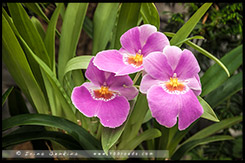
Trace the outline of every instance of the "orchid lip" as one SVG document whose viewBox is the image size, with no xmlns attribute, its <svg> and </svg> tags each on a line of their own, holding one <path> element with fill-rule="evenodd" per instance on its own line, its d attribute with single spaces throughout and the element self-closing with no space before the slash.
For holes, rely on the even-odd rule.
<svg viewBox="0 0 245 163">
<path fill-rule="evenodd" d="M 123 56 L 123 62 L 128 65 L 130 64 L 131 65 L 136 68 L 140 67 L 141 65 L 142 67 L 143 61 L 143 55 L 141 54 L 141 50 L 139 50 L 135 55 L 131 55 L 125 54 Z"/>
<path fill-rule="evenodd" d="M 171 76 L 169 81 L 165 81 L 160 84 L 164 90 L 170 94 L 184 94 L 189 91 L 189 87 L 187 85 L 189 81 L 185 80 L 186 81 L 178 80 L 176 73 L 174 73 L 172 78 Z"/>
<path fill-rule="evenodd" d="M 110 88 L 106 86 L 101 86 L 101 88 L 99 89 L 89 89 L 89 91 L 91 95 L 94 100 L 99 100 L 107 102 L 115 98 L 117 94 L 118 96 L 119 92 L 113 91 L 108 89 Z"/>
</svg>

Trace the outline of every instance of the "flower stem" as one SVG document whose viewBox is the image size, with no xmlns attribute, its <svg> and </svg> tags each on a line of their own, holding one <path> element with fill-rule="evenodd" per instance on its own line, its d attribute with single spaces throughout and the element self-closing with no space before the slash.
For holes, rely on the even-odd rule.
<svg viewBox="0 0 245 163">
<path fill-rule="evenodd" d="M 141 75 L 141 71 L 136 74 L 134 79 L 133 80 L 133 84 L 135 84 L 140 76 Z"/>
</svg>

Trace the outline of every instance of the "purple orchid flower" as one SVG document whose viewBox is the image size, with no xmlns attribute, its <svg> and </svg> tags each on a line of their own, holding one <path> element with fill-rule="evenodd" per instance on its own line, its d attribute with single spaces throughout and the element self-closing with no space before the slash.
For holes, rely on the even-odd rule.
<svg viewBox="0 0 245 163">
<path fill-rule="evenodd" d="M 147 56 L 144 61 L 144 68 L 147 74 L 143 76 L 140 86 L 140 91 L 147 94 L 147 98 L 149 107 L 151 111 L 152 115 L 160 124 L 169 128 L 173 127 L 176 124 L 178 116 L 178 126 L 179 130 L 185 130 L 186 128 L 203 114 L 203 109 L 198 100 L 196 96 L 198 96 L 201 92 L 201 87 L 200 80 L 198 74 L 200 68 L 197 61 L 192 52 L 186 49 L 182 51 L 181 49 L 175 46 L 166 46 L 163 52 L 154 52 Z"/>
<path fill-rule="evenodd" d="M 94 64 L 101 70 L 115 73 L 117 77 L 118 76 L 125 75 L 137 72 L 143 70 L 143 61 L 146 56 L 150 53 L 156 51 L 162 51 L 165 46 L 169 45 L 169 41 L 167 37 L 162 33 L 157 31 L 156 27 L 151 25 L 146 24 L 139 27 L 135 27 L 131 29 L 126 32 L 121 36 L 120 40 L 122 47 L 120 50 L 107 50 L 99 52 L 96 56 L 94 60 Z"/>
<path fill-rule="evenodd" d="M 89 64 L 85 74 L 86 78 L 92 82 L 86 82 L 79 86 L 74 88 L 72 92 L 71 98 L 74 105 L 77 109 L 87 117 L 91 117 L 95 116 L 99 118 L 102 125 L 106 127 L 114 128 L 119 126 L 123 124 L 127 118 L 129 113 L 130 107 L 128 100 L 132 100 L 138 94 L 138 90 L 132 86 L 133 82 L 128 75 L 124 76 L 117 76 L 113 73 L 102 71 L 92 64 L 94 58 L 92 58 Z"/>
</svg>

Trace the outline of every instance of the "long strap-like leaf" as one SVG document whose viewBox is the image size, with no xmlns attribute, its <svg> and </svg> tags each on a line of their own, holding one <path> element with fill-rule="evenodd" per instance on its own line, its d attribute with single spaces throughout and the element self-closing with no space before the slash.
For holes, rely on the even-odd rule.
<svg viewBox="0 0 245 163">
<path fill-rule="evenodd" d="M 23 125 L 38 125 L 52 127 L 58 128 L 66 131 L 76 140 L 77 140 L 84 149 L 91 150 L 101 149 L 101 146 L 99 142 L 90 134 L 84 129 L 76 124 L 68 120 L 61 117 L 51 116 L 52 115 L 36 114 L 21 114 L 23 115 L 19 115 L 12 117 L 11 117 L 2 121 L 2 130 L 6 130 L 13 127 Z"/>
<path fill-rule="evenodd" d="M 186 39 L 192 31 L 201 18 L 209 8 L 212 4 L 213 3 L 206 3 L 202 5 L 194 14 L 178 31 L 174 37 L 170 40 L 170 44 L 172 45 L 176 45 L 179 42 Z M 180 47 L 182 44 L 177 45 Z"/>
</svg>

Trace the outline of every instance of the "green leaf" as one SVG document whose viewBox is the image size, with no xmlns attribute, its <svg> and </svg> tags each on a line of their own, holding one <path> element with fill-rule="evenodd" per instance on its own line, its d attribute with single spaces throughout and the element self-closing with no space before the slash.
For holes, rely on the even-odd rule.
<svg viewBox="0 0 245 163">
<path fill-rule="evenodd" d="M 73 70 L 72 73 L 72 79 L 74 86 L 74 87 L 82 85 L 84 82 L 85 81 L 83 73 L 81 70 Z"/>
<path fill-rule="evenodd" d="M 197 36 L 199 35 L 195 36 L 192 37 L 188 38 L 187 38 L 184 40 L 177 43 L 176 42 L 176 46 L 178 46 L 184 43 L 188 43 L 188 41 L 195 39 L 204 39 L 204 37 L 202 36 Z"/>
<path fill-rule="evenodd" d="M 29 113 L 29 111 L 26 105 L 26 103 L 22 95 L 21 96 L 21 92 L 18 87 L 15 87 L 9 96 L 8 101 L 9 112 L 11 116 L 14 116 L 20 114 L 25 114 Z"/>
<path fill-rule="evenodd" d="M 230 75 L 229 71 L 225 65 L 217 58 L 210 53 L 204 49 L 193 43 L 189 41 L 188 41 L 184 43 L 186 43 L 186 44 L 198 51 L 203 54 L 209 58 L 213 60 L 218 64 L 219 64 L 220 67 L 223 68 L 223 69 L 226 73 L 229 78 L 230 76 Z"/>
<path fill-rule="evenodd" d="M 152 115 L 150 110 L 148 110 L 144 118 L 143 123 L 145 123 L 149 121 L 151 118 L 152 120 Z"/>
<path fill-rule="evenodd" d="M 9 88 L 8 89 L 2 96 L 2 106 L 3 106 L 10 93 L 11 93 L 14 87 L 13 86 Z"/>
<path fill-rule="evenodd" d="M 47 52 L 51 61 L 51 66 L 54 73 L 56 74 L 56 70 L 55 67 L 56 69 L 55 54 L 55 34 L 56 26 L 59 15 L 61 9 L 63 4 L 62 3 L 58 5 L 53 14 L 49 23 L 46 31 L 46 35 L 44 41 L 45 47 L 46 45 Z"/>
<path fill-rule="evenodd" d="M 221 67 L 216 63 L 207 70 L 201 78 L 201 82 L 203 89 L 201 95 L 201 96 L 205 96 L 218 87 L 228 79 L 227 75 L 223 71 Z M 227 68 L 229 70 L 230 74 L 233 74 L 238 67 L 242 64 L 242 57 L 243 53 L 242 52 L 243 46 L 241 45 L 236 48 L 232 50 L 226 54 L 220 60 Z"/>
<path fill-rule="evenodd" d="M 223 120 L 218 123 L 213 124 L 203 129 L 195 134 L 189 138 L 184 142 L 183 141 L 182 145 L 193 140 L 205 138 L 221 130 L 229 127 L 242 121 L 242 116 L 236 116 L 238 117 L 234 117 Z"/>
<path fill-rule="evenodd" d="M 121 35 L 131 28 L 136 26 L 137 24 L 138 18 L 139 12 L 140 14 L 141 3 L 122 3 L 121 10 L 120 8 L 120 13 L 117 25 L 117 28 L 115 36 L 115 42 L 114 47 L 115 49 L 119 49 L 121 47 L 120 40 Z"/>
<path fill-rule="evenodd" d="M 70 59 L 76 55 L 76 50 L 78 41 L 80 37 L 80 35 L 82 28 L 88 5 L 88 3 L 69 3 L 66 9 L 66 10 L 62 27 L 60 42 L 58 62 L 58 74 L 59 80 L 63 86 L 63 81 L 65 66 Z"/>
<path fill-rule="evenodd" d="M 32 16 L 31 19 L 32 22 L 36 28 L 38 32 L 42 39 L 43 41 L 45 37 L 45 35 L 46 35 L 42 25 L 38 19 L 36 17 Z"/>
<path fill-rule="evenodd" d="M 212 4 L 213 3 L 206 3 L 202 5 L 194 14 L 185 24 L 181 27 L 170 41 L 171 46 L 172 45 L 176 45 L 177 43 L 186 39 L 192 31 L 201 18 L 206 12 Z M 183 44 L 179 44 L 179 48 L 181 45 Z"/>
<path fill-rule="evenodd" d="M 6 147 L 22 143 L 27 141 L 36 140 L 49 140 L 54 141 L 64 146 L 65 148 L 73 150 L 81 150 L 82 148 L 79 144 L 74 138 L 67 134 L 62 133 L 62 132 L 47 131 L 43 130 L 45 131 L 30 131 L 22 133 L 17 134 L 13 134 L 5 136 L 2 139 L 2 148 L 6 148 Z"/>
<path fill-rule="evenodd" d="M 48 25 L 50 21 L 42 10 L 42 9 L 39 5 L 38 3 L 23 3 L 25 7 L 26 7 L 33 12 L 39 16 L 40 16 Z M 57 36 L 60 37 L 60 34 L 58 30 L 56 29 L 55 29 Z"/>
<path fill-rule="evenodd" d="M 156 138 L 161 136 L 161 132 L 157 129 L 153 128 L 151 129 L 149 129 L 145 131 L 139 135 L 135 137 L 126 144 L 123 145 L 125 146 L 120 146 L 119 144 L 118 149 L 119 150 L 132 150 L 134 149 L 144 141 Z"/>
<path fill-rule="evenodd" d="M 223 136 L 216 136 L 200 139 L 194 140 L 187 143 L 179 148 L 171 158 L 171 160 L 180 160 L 184 155 L 186 153 L 195 147 L 199 145 L 201 145 L 213 142 L 219 141 L 230 140 L 234 139 L 233 137 L 225 135 L 221 135 Z"/>
<path fill-rule="evenodd" d="M 201 116 L 201 117 L 215 122 L 219 122 L 219 120 L 213 110 L 205 100 L 199 96 L 197 97 L 199 101 L 203 108 L 204 112 Z"/>
<path fill-rule="evenodd" d="M 38 58 L 28 46 L 22 38 L 20 36 L 20 40 L 35 60 L 40 66 L 45 73 L 47 74 L 47 78 L 50 83 L 48 83 L 48 87 L 50 92 L 53 87 L 54 95 L 60 100 L 57 101 L 61 102 L 65 116 L 66 117 L 70 120 L 72 121 L 76 121 L 75 113 L 75 109 L 72 104 L 70 99 L 57 79 L 56 76 L 48 66 L 39 58 Z M 61 114 L 57 114 L 58 115 L 62 116 L 61 115 Z M 52 96 L 53 94 L 53 93 L 51 94 Z M 50 99 L 52 97 L 51 95 Z M 44 77 L 44 72 L 43 75 Z M 57 108 L 56 111 L 58 110 Z M 61 113 L 61 111 L 59 112 L 60 113 Z"/>
<path fill-rule="evenodd" d="M 114 129 L 110 128 L 107 128 L 103 127 L 102 132 L 102 138 L 101 136 L 102 140 L 101 140 L 102 142 L 102 146 L 105 153 L 108 154 L 108 150 L 114 146 L 119 139 L 123 132 L 125 128 L 128 124 L 129 122 L 129 118 L 127 118 L 127 119 L 123 124 L 123 125 Z M 130 112 L 128 116 L 129 117 L 131 116 L 133 108 L 134 108 L 135 104 L 135 100 L 131 100 L 130 102 L 129 100 L 130 106 Z M 123 137 L 122 140 L 124 140 Z"/>
<path fill-rule="evenodd" d="M 23 3 L 25 7 L 26 7 L 42 18 L 42 19 L 46 21 L 46 23 L 49 23 L 49 20 L 45 14 L 42 10 L 38 3 Z"/>
<path fill-rule="evenodd" d="M 137 137 L 137 135 L 140 129 L 143 122 L 145 116 L 148 110 L 149 110 L 148 105 L 147 99 L 145 94 L 139 93 L 133 110 L 132 111 L 131 115 L 129 117 L 128 123 L 126 127 L 122 136 L 122 140 L 124 140 L 124 142 L 120 144 L 124 144 L 126 143 L 135 137 Z"/>
<path fill-rule="evenodd" d="M 47 53 L 45 46 L 38 32 L 35 27 L 32 23 L 28 15 L 20 3 L 7 3 L 10 12 L 14 23 L 19 33 L 26 42 L 31 49 L 33 49 L 34 53 L 39 57 L 49 66 L 51 65 L 50 60 Z"/>
<path fill-rule="evenodd" d="M 183 41 L 180 41 L 185 43 L 196 50 L 203 54 L 209 58 L 213 60 L 220 66 L 222 67 L 220 68 L 224 68 L 223 69 L 227 74 L 229 78 L 230 75 L 229 70 L 227 68 L 220 60 L 207 51 L 197 45 L 190 41 L 188 40 L 190 39 L 187 39 Z M 176 34 L 169 32 L 164 32 L 165 35 L 171 37 L 172 37 Z"/>
<path fill-rule="evenodd" d="M 45 47 L 43 41 L 36 28 L 32 22 L 24 9 L 21 4 L 17 3 L 7 3 L 14 25 L 9 21 L 9 24 L 12 24 L 11 26 L 17 37 L 17 39 L 20 35 L 35 52 L 36 54 L 50 66 L 50 61 Z M 29 63 L 31 70 L 44 95 L 46 94 L 46 92 L 40 69 L 39 67 L 30 55 L 26 54 L 27 59 Z"/>
<path fill-rule="evenodd" d="M 24 53 L 18 42 L 18 41 L 13 32 L 8 22 L 5 18 L 3 14 L 2 16 L 2 32 L 3 30 L 2 39 L 2 53 L 3 61 L 11 75 L 14 79 L 17 84 L 21 89 L 29 100 L 35 106 L 39 113 L 47 113 L 49 109 L 44 97 L 43 93 L 40 88 L 36 80 L 33 75 L 31 70 Z"/>
<path fill-rule="evenodd" d="M 6 130 L 13 127 L 24 125 L 38 125 L 52 127 L 58 128 L 67 131 L 69 135 L 71 135 L 84 149 L 88 150 L 92 150 L 101 149 L 100 142 L 97 141 L 94 137 L 81 127 L 74 123 L 68 120 L 61 117 L 52 116 L 48 115 L 40 114 L 21 114 L 23 115 L 19 115 L 12 117 L 11 117 L 2 121 L 2 130 Z"/>
<path fill-rule="evenodd" d="M 154 3 L 142 3 L 141 5 L 140 14 L 142 15 L 144 24 L 149 24 L 154 25 L 159 31 L 160 23 L 160 19 L 156 6 L 155 7 Z"/>
<path fill-rule="evenodd" d="M 209 94 L 205 99 L 212 107 L 216 107 L 217 106 L 231 96 L 237 92 L 242 89 L 243 85 L 242 83 L 243 73 L 241 72 L 233 76 L 226 81 L 220 86 L 211 92 Z"/>
<path fill-rule="evenodd" d="M 93 21 L 88 18 L 86 15 L 84 21 L 83 25 L 83 29 L 92 40 L 93 37 Z"/>
<path fill-rule="evenodd" d="M 114 129 L 109 128 L 105 127 L 103 127 L 102 132 L 102 137 L 101 141 L 103 149 L 106 154 L 108 154 L 109 149 L 115 144 L 121 135 L 124 130 L 125 126 L 125 122 L 123 125 Z"/>
<path fill-rule="evenodd" d="M 198 121 L 199 119 L 197 120 L 191 124 L 188 128 L 182 131 L 177 130 L 170 143 L 169 141 L 168 144 L 169 145 L 167 149 L 169 150 L 169 157 L 171 157 L 173 153 L 176 149 L 176 148 L 182 140 L 191 129 Z"/>
<path fill-rule="evenodd" d="M 111 34 L 113 27 L 114 27 L 118 9 L 119 3 L 98 3 L 93 19 L 93 45 L 92 54 L 94 55 L 100 51 L 105 50 L 107 44 L 111 36 Z"/>
<path fill-rule="evenodd" d="M 69 72 L 73 70 L 83 69 L 87 69 L 88 65 L 90 61 L 93 57 L 94 56 L 90 56 L 86 55 L 84 56 L 78 56 L 73 58 L 68 61 L 65 67 L 64 75 L 65 73 L 65 75 Z"/>
</svg>

